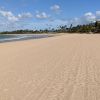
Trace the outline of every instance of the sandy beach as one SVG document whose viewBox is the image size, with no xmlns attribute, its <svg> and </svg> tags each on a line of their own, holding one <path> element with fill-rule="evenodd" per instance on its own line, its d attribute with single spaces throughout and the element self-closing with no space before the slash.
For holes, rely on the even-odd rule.
<svg viewBox="0 0 100 100">
<path fill-rule="evenodd" d="M 0 100 L 100 100 L 100 35 L 98 34 L 67 34 L 63 35 L 35 40 L 29 40 L 13 42 L 3 43 L 0 44 Z"/>
</svg>

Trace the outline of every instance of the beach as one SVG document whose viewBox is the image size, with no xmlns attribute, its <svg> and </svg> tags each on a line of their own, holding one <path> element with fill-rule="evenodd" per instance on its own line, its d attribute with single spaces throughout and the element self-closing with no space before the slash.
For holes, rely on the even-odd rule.
<svg viewBox="0 0 100 100">
<path fill-rule="evenodd" d="M 100 98 L 100 35 L 98 34 L 63 34 L 63 35 L 46 38 L 20 41 L 8 42 L 4 43 L 0 43 L 0 100 L 99 100 Z"/>
</svg>

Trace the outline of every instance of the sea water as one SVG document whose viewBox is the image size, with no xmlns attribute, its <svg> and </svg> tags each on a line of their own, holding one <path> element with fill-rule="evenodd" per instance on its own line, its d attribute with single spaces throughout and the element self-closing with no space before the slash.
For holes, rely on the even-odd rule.
<svg viewBox="0 0 100 100">
<path fill-rule="evenodd" d="M 7 34 L 3 35 L 5 34 L 1 34 L 0 37 L 0 43 L 5 42 L 17 41 L 22 40 L 34 39 L 47 38 L 49 36 L 46 34 L 34 34 L 30 35 L 32 34 L 27 35 L 23 34 L 17 35 L 13 34 L 15 35 Z"/>
</svg>

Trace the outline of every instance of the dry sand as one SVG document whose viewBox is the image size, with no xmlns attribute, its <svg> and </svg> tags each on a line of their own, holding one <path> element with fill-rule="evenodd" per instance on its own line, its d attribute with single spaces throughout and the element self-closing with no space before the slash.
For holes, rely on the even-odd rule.
<svg viewBox="0 0 100 100">
<path fill-rule="evenodd" d="M 0 100 L 100 100 L 100 35 L 86 35 L 88 34 L 81 35 L 76 34 L 72 35 L 65 35 L 48 38 L 36 40 L 19 41 L 15 42 L 3 43 L 0 44 Z"/>
</svg>

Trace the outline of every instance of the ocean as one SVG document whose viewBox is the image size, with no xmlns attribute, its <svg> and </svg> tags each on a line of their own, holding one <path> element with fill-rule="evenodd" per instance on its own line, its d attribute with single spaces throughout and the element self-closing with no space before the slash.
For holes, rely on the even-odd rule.
<svg viewBox="0 0 100 100">
<path fill-rule="evenodd" d="M 15 35 L 8 34 L 10 35 L 7 34 L 3 35 L 5 34 L 1 34 L 0 37 L 0 43 L 5 42 L 18 41 L 31 39 L 35 39 L 46 38 L 50 36 L 46 34 L 33 34 L 31 35 L 32 34 L 26 35 L 27 34 L 22 34 L 18 35 L 20 34 L 17 35 L 13 34 Z"/>
</svg>

